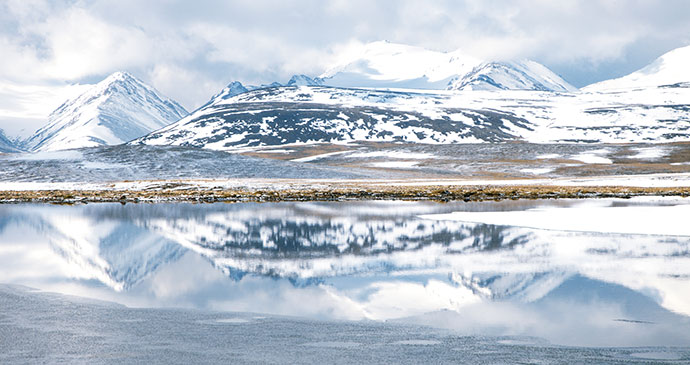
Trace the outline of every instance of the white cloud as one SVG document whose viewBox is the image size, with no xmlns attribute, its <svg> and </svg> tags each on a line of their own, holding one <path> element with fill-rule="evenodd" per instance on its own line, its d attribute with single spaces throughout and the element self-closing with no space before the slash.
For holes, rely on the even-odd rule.
<svg viewBox="0 0 690 365">
<path fill-rule="evenodd" d="M 50 55 L 42 71 L 47 75 L 57 75 L 69 79 L 75 79 L 89 75 L 107 72 L 115 68 L 122 67 L 126 68 L 139 66 L 144 64 L 148 61 L 150 48 L 155 47 L 152 41 L 142 29 L 125 27 L 109 24 L 94 16 L 84 9 L 71 9 L 66 11 L 59 17 L 52 17 L 36 27 L 37 33 L 45 39 L 47 46 L 50 50 Z"/>
<path fill-rule="evenodd" d="M 227 83 L 223 80 L 214 79 L 205 74 L 194 69 L 189 69 L 173 64 L 158 64 L 152 69 L 148 75 L 149 81 L 161 92 L 186 106 L 191 105 L 196 105 L 197 102 L 206 100 L 223 88 Z"/>
<path fill-rule="evenodd" d="M 686 14 L 687 2 L 682 0 L 642 0 L 634 2 L 569 0 L 555 2 L 544 0 L 437 1 L 393 0 L 370 1 L 360 0 L 233 1 L 211 0 L 200 2 L 177 0 L 154 1 L 118 0 L 5 0 L 0 6 L 0 79 L 42 85 L 62 81 L 96 81 L 117 70 L 128 70 L 179 101 L 188 108 L 199 106 L 224 85 L 236 79 L 249 84 L 288 79 L 294 73 L 318 75 L 330 65 L 338 52 L 355 44 L 383 39 L 441 50 L 461 49 L 472 55 L 493 59 L 530 58 L 544 63 L 577 85 L 621 75 L 641 67 L 665 51 L 690 43 L 690 26 Z"/>
</svg>

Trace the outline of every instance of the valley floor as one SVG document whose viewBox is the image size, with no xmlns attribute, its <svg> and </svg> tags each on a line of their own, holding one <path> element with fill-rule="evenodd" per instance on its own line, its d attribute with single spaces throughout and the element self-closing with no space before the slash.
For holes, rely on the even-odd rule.
<svg viewBox="0 0 690 365">
<path fill-rule="evenodd" d="M 519 143 L 440 145 L 377 143 L 292 145 L 238 150 L 232 153 L 187 147 L 121 145 L 42 153 L 0 155 L 0 162 L 4 168 L 0 175 L 0 202 L 48 202 L 52 203 L 197 201 L 201 202 L 371 200 L 459 200 L 472 201 L 514 199 L 623 197 L 647 195 L 690 196 L 690 143 L 644 144 L 541 144 Z"/>
</svg>

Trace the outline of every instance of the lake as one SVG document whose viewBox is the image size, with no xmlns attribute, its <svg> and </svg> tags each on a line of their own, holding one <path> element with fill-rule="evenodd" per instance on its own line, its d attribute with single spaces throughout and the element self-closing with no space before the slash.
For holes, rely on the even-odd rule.
<svg viewBox="0 0 690 365">
<path fill-rule="evenodd" d="M 513 201 L 466 203 L 370 201 L 333 202 L 208 204 L 94 204 L 69 206 L 24 204 L 0 205 L 0 303 L 4 303 L 0 319 L 0 360 L 50 359 L 54 361 L 113 362 L 136 359 L 158 362 L 208 361 L 271 362 L 417 362 L 425 360 L 470 362 L 563 361 L 563 356 L 585 362 L 648 361 L 690 361 L 690 199 L 644 197 L 629 199 Z M 72 348 L 64 346 L 65 336 L 96 345 Z M 231 351 L 223 347 L 220 337 L 244 344 Z M 194 339 L 179 338 L 185 333 L 198 333 Z"/>
</svg>

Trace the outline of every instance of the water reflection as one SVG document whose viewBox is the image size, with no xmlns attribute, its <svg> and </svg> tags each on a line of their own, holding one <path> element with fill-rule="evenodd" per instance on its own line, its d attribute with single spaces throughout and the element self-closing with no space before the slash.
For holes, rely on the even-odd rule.
<svg viewBox="0 0 690 365">
<path fill-rule="evenodd" d="M 469 217 L 492 217 L 491 212 L 530 214 L 537 208 L 574 212 L 594 206 L 638 210 L 644 207 L 675 209 L 689 203 L 678 198 L 658 201 L 643 200 L 582 202 L 572 201 L 476 203 L 369 202 L 246 204 L 171 204 L 141 205 L 97 204 L 77 206 L 11 205 L 0 206 L 0 281 L 113 301 L 136 306 L 173 306 L 348 319 L 401 319 L 440 326 L 471 334 L 518 335 L 540 336 L 558 343 L 588 345 L 690 344 L 690 236 L 564 231 L 541 229 L 449 219 L 448 213 L 461 211 L 481 213 Z"/>
</svg>

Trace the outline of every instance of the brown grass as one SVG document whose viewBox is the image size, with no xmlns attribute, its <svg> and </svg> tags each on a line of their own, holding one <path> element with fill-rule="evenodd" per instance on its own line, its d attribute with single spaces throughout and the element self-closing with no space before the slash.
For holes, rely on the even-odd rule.
<svg viewBox="0 0 690 365">
<path fill-rule="evenodd" d="M 381 186 L 362 184 L 354 184 L 345 186 L 328 186 L 316 188 L 244 189 L 212 190 L 184 189 L 147 191 L 143 190 L 125 190 L 115 191 L 95 190 L 0 191 L 0 203 L 39 202 L 62 204 L 102 202 L 119 202 L 123 203 L 140 202 L 265 202 L 291 201 L 383 200 L 422 200 L 445 201 L 480 201 L 514 199 L 614 198 L 629 198 L 635 196 L 671 196 L 690 197 L 690 187 L 672 188 L 648 187 L 588 187 L 554 186 L 403 186 L 397 185 Z"/>
</svg>

